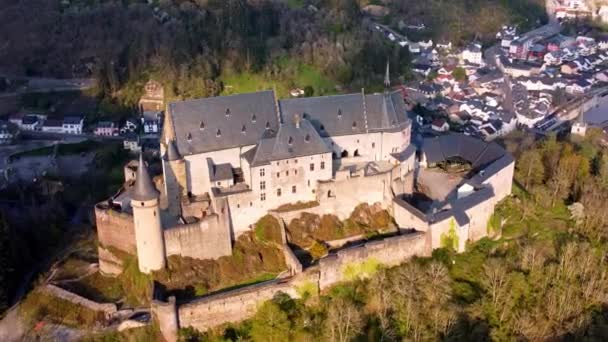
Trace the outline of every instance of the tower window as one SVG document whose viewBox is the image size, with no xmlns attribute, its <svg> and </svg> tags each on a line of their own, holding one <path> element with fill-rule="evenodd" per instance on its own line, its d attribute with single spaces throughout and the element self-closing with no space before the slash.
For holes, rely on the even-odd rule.
<svg viewBox="0 0 608 342">
<path fill-rule="evenodd" d="M 278 188 L 276 194 L 277 192 L 277 197 L 280 197 L 281 195 L 281 188 Z"/>
<path fill-rule="evenodd" d="M 285 172 L 286 176 L 289 176 L 289 171 L 287 171 Z"/>
<path fill-rule="evenodd" d="M 281 177 L 280 176 L 280 172 L 277 172 L 276 175 L 277 178 Z"/>
<path fill-rule="evenodd" d="M 292 193 L 294 193 L 295 195 L 296 191 L 296 187 L 294 184 L 292 187 Z"/>
<path fill-rule="evenodd" d="M 314 171 L 315 169 L 315 165 L 316 164 L 312 163 L 310 165 L 310 171 Z"/>
<path fill-rule="evenodd" d="M 320 164 L 320 167 L 322 170 L 325 169 L 325 163 L 323 160 Z"/>
<path fill-rule="evenodd" d="M 260 177 L 264 177 L 265 175 L 265 170 L 266 169 L 262 168 L 258 171 L 260 171 Z"/>
<path fill-rule="evenodd" d="M 265 181 L 261 181 L 260 184 L 260 190 L 264 190 L 266 189 L 266 185 Z"/>
<path fill-rule="evenodd" d="M 260 198 L 261 201 L 265 201 L 266 199 L 266 195 L 265 193 L 261 193 Z"/>
</svg>

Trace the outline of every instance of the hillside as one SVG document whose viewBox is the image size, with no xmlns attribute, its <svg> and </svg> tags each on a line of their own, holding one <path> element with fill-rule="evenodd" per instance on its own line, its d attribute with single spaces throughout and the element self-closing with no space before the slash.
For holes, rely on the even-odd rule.
<svg viewBox="0 0 608 342">
<path fill-rule="evenodd" d="M 264 85 L 277 87 L 282 94 L 289 88 L 311 86 L 313 94 L 328 94 L 365 87 L 371 91 L 381 88 L 385 61 L 390 58 L 393 80 L 409 76 L 409 55 L 407 50 L 388 44 L 387 40 L 369 31 L 359 9 L 371 2 L 363 0 L 300 1 L 240 0 L 87 0 L 0 0 L 0 36 L 5 37 L 0 54 L 0 71 L 14 75 L 67 77 L 97 77 L 100 81 L 99 98 L 103 101 L 102 110 L 111 111 L 128 110 L 134 107 L 144 83 L 150 78 L 162 80 L 169 98 L 189 98 L 255 90 Z M 420 32 L 407 32 L 414 38 L 418 36 L 450 39 L 459 44 L 475 37 L 486 38 L 494 35 L 498 27 L 511 21 L 530 26 L 543 16 L 542 0 L 492 0 L 418 1 L 386 1 L 393 13 L 384 19 L 393 23 L 415 21 L 424 23 L 428 29 Z"/>
</svg>

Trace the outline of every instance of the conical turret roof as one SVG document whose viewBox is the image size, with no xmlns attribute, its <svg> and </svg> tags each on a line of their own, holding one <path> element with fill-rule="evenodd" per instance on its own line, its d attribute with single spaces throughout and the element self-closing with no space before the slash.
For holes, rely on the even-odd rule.
<svg viewBox="0 0 608 342">
<path fill-rule="evenodd" d="M 138 166 L 136 179 L 132 195 L 132 199 L 138 201 L 147 201 L 158 198 L 159 194 L 158 190 L 155 187 L 151 179 L 146 166 L 143 159 L 143 152 L 139 159 L 139 166 Z"/>
<path fill-rule="evenodd" d="M 172 140 L 168 140 L 167 149 L 165 156 L 166 160 L 171 161 L 179 160 L 183 158 L 182 157 L 178 151 L 174 139 L 170 139 Z"/>
</svg>

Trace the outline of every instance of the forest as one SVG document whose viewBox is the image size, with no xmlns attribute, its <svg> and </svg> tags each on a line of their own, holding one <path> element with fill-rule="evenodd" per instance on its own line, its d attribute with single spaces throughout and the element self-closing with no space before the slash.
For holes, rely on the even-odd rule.
<svg viewBox="0 0 608 342">
<path fill-rule="evenodd" d="M 289 0 L 281 1 L 257 0 L 0 0 L 0 32 L 6 39 L 0 52 L 0 69 L 8 74 L 62 77 L 96 77 L 100 86 L 96 93 L 101 103 L 100 112 L 132 112 L 146 80 L 154 78 L 164 83 L 168 99 L 218 95 L 223 92 L 226 79 L 237 84 L 243 81 L 239 74 L 253 75 L 252 81 L 266 84 L 279 83 L 279 88 L 291 86 L 311 86 L 314 95 L 367 88 L 371 91 L 381 89 L 385 62 L 390 60 L 392 77 L 397 83 L 412 78 L 408 50 L 390 42 L 379 33 L 371 31 L 360 11 L 361 7 L 378 1 L 358 0 Z M 458 45 L 475 38 L 490 39 L 503 24 L 516 22 L 529 27 L 545 19 L 541 0 L 435 0 L 429 1 L 401 0 L 384 2 L 392 9 L 391 15 L 383 20 L 390 22 L 416 20 L 424 22 L 429 29 L 422 35 L 437 39 L 451 39 Z M 301 82 L 314 82 L 300 76 L 301 70 L 313 70 L 326 79 L 321 85 Z M 335 89 L 327 89 L 331 83 L 336 85 Z"/>
<path fill-rule="evenodd" d="M 533 137 L 516 134 L 518 139 L 507 139 L 504 145 L 518 156 L 516 164 L 516 183 L 512 195 L 500 204 L 488 225 L 489 237 L 470 245 L 465 253 L 457 254 L 449 249 L 437 249 L 430 258 L 418 258 L 394 268 L 378 268 L 374 274 L 335 286 L 329 292 L 295 299 L 281 293 L 262 306 L 253 318 L 241 324 L 227 326 L 204 334 L 191 329 L 183 329 L 180 336 L 187 341 L 231 341 L 240 340 L 263 341 L 331 341 L 464 340 L 468 341 L 505 340 L 606 340 L 608 336 L 608 236 L 606 206 L 608 191 L 608 157 L 599 144 L 600 132 L 594 131 L 586 139 L 558 140 L 553 136 L 535 143 Z"/>
</svg>

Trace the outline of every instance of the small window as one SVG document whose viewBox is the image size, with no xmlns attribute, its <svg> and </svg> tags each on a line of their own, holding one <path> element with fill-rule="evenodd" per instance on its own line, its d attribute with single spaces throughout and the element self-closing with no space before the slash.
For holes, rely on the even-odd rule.
<svg viewBox="0 0 608 342">
<path fill-rule="evenodd" d="M 243 134 L 246 133 L 246 127 L 247 126 L 243 125 L 241 131 Z"/>
<path fill-rule="evenodd" d="M 252 202 L 248 203 L 250 204 L 250 207 L 252 207 Z"/>
<path fill-rule="evenodd" d="M 375 148 L 375 142 L 372 142 L 372 146 L 371 144 L 372 149 Z"/>
<path fill-rule="evenodd" d="M 295 176 L 296 175 L 298 174 L 298 170 L 296 168 L 294 171 Z"/>
<path fill-rule="evenodd" d="M 308 180 L 307 183 L 308 187 L 310 187 L 310 180 Z"/>
<path fill-rule="evenodd" d="M 266 195 L 265 193 L 261 193 L 260 198 L 261 201 L 265 201 L 266 199 Z"/>
<path fill-rule="evenodd" d="M 314 171 L 315 169 L 315 165 L 316 164 L 312 163 L 310 165 L 310 171 Z"/>
<path fill-rule="evenodd" d="M 277 178 L 280 178 L 280 172 L 277 172 L 276 175 Z"/>
<path fill-rule="evenodd" d="M 251 119 L 252 123 L 255 123 L 257 119 L 256 115 L 254 114 L 253 113 Z"/>
<path fill-rule="evenodd" d="M 323 171 L 325 168 L 325 163 L 323 160 L 320 164 L 320 167 Z"/>
<path fill-rule="evenodd" d="M 192 141 L 192 136 L 189 132 L 186 137 L 187 141 L 190 142 Z"/>
<path fill-rule="evenodd" d="M 265 170 L 266 169 L 262 168 L 260 170 L 260 177 L 264 177 L 265 175 Z"/>
<path fill-rule="evenodd" d="M 265 181 L 261 181 L 260 184 L 260 190 L 264 190 L 266 189 L 266 185 Z"/>
<path fill-rule="evenodd" d="M 287 176 L 289 176 L 289 171 L 286 171 L 285 174 Z"/>
<path fill-rule="evenodd" d="M 304 140 L 306 143 L 310 142 L 310 135 L 308 134 L 307 133 Z"/>
<path fill-rule="evenodd" d="M 357 125 L 356 121 L 353 121 L 352 126 L 353 129 L 356 129 Z"/>
<path fill-rule="evenodd" d="M 216 133 L 216 137 L 220 137 L 221 135 L 221 130 L 219 129 L 217 129 Z"/>
<path fill-rule="evenodd" d="M 321 123 L 320 128 L 320 130 L 323 131 L 325 130 L 324 124 L 323 126 Z"/>
<path fill-rule="evenodd" d="M 281 194 L 281 190 L 282 189 L 278 188 L 276 194 L 277 192 L 277 197 L 280 197 L 282 193 Z"/>
<path fill-rule="evenodd" d="M 201 120 L 200 125 L 199 127 L 202 132 L 205 128 L 205 123 L 202 121 Z"/>
<path fill-rule="evenodd" d="M 291 145 L 293 144 L 293 137 L 290 136 L 288 140 L 288 144 Z"/>
<path fill-rule="evenodd" d="M 268 129 L 270 129 L 270 123 L 268 122 L 266 122 L 265 128 Z"/>
<path fill-rule="evenodd" d="M 229 117 L 231 113 L 230 109 L 228 107 L 225 112 L 226 117 Z"/>
<path fill-rule="evenodd" d="M 217 186 L 221 186 L 221 182 L 218 181 L 217 184 Z"/>
<path fill-rule="evenodd" d="M 342 110 L 339 108 L 337 114 L 339 119 L 340 118 L 342 117 Z"/>
<path fill-rule="evenodd" d="M 297 188 L 296 190 L 296 186 L 294 184 L 292 187 L 292 193 L 294 193 L 295 195 Z"/>
</svg>

